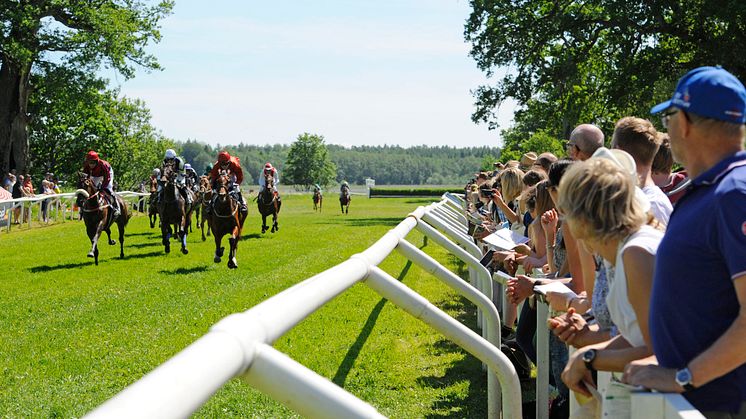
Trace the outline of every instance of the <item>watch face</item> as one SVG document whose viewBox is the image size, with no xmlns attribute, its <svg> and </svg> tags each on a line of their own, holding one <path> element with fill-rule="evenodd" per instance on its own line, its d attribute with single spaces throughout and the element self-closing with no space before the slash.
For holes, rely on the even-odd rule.
<svg viewBox="0 0 746 419">
<path fill-rule="evenodd" d="M 688 368 L 683 368 L 685 369 L 678 370 L 676 373 L 675 379 L 678 384 L 684 386 L 682 385 L 688 384 L 690 383 L 692 378 L 690 372 Z"/>
<path fill-rule="evenodd" d="M 582 357 L 585 362 L 592 362 L 595 358 L 596 353 L 595 350 L 589 350 L 585 352 L 584 352 Z"/>
</svg>

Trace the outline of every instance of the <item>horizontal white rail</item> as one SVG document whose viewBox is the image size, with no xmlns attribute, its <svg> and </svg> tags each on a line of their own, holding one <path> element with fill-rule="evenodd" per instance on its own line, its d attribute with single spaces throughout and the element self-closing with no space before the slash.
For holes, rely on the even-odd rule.
<svg viewBox="0 0 746 419">
<path fill-rule="evenodd" d="M 706 417 L 702 413 L 695 408 L 680 394 L 666 393 L 633 392 L 631 395 L 631 418 L 638 418 L 682 419 L 703 419 Z"/>
</svg>

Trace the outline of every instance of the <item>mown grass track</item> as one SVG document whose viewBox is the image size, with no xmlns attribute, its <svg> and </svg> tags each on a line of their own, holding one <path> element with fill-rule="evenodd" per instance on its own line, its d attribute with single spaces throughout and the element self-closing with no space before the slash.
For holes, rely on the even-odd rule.
<svg viewBox="0 0 746 419">
<path fill-rule="evenodd" d="M 348 215 L 341 215 L 331 195 L 322 214 L 314 213 L 310 196 L 285 196 L 278 233 L 259 235 L 261 220 L 252 204 L 238 252 L 238 270 L 229 271 L 224 262 L 214 265 L 212 237 L 203 243 L 196 232 L 188 236 L 189 254 L 164 254 L 157 229 L 149 230 L 146 216 L 134 216 L 127 230 L 124 261 L 117 258 L 117 246 L 102 245 L 99 267 L 85 256 L 90 247 L 81 222 L 70 222 L 0 234 L 3 269 L 0 275 L 0 357 L 3 361 L 0 382 L 0 417 L 79 417 L 147 373 L 207 332 L 210 326 L 230 313 L 243 311 L 273 295 L 364 250 L 418 206 L 431 202 L 426 199 L 378 199 L 354 198 Z M 376 407 L 385 416 L 404 418 L 437 417 L 485 417 L 487 379 L 478 362 L 432 330 L 359 283 L 277 341 L 277 348 Z M 292 417 L 296 414 L 237 379 L 231 381 L 197 412 L 196 417 Z M 450 313 L 474 327 L 474 308 L 430 276 L 394 253 L 381 267 Z M 454 270 L 459 268 L 454 259 L 432 242 L 422 249 Z M 407 238 L 416 246 L 423 246 L 422 236 L 413 231 Z"/>
</svg>

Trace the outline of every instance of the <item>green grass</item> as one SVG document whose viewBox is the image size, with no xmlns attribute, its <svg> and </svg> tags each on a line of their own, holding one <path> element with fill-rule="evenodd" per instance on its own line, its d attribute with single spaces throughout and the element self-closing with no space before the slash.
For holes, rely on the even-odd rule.
<svg viewBox="0 0 746 419">
<path fill-rule="evenodd" d="M 138 379 L 206 333 L 211 325 L 231 313 L 244 311 L 271 296 L 366 249 L 416 207 L 431 202 L 426 199 L 353 199 L 349 215 L 341 215 L 337 206 L 327 205 L 322 214 L 314 213 L 310 196 L 286 196 L 279 222 L 279 233 L 260 235 L 260 219 L 253 205 L 238 250 L 238 269 L 230 272 L 224 263 L 213 264 L 213 239 L 203 243 L 195 232 L 188 239 L 190 254 L 182 255 L 175 244 L 170 255 L 164 255 L 158 232 L 149 229 L 146 216 L 136 216 L 130 221 L 125 242 L 125 260 L 118 259 L 118 246 L 102 245 L 99 267 L 85 256 L 90 247 L 81 222 L 70 222 L 0 233 L 0 253 L 4 255 L 4 270 L 0 280 L 0 357 L 3 361 L 0 382 L 0 417 L 80 417 Z M 359 283 L 305 320 L 275 343 L 276 348 L 376 407 L 384 415 L 401 418 L 486 416 L 486 377 L 478 362 L 433 330 Z M 196 417 L 293 417 L 297 414 L 235 378 L 198 411 Z M 380 267 L 470 326 L 475 323 L 473 307 L 432 277 L 394 253 Z M 432 242 L 422 249 L 454 270 L 460 268 L 453 257 Z M 418 247 L 423 246 L 422 236 L 413 231 L 407 238 Z"/>
</svg>

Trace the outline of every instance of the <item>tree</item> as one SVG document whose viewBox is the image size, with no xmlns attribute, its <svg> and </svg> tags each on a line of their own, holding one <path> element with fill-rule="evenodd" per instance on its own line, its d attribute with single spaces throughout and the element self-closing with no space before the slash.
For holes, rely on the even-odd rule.
<svg viewBox="0 0 746 419">
<path fill-rule="evenodd" d="M 494 110 L 505 98 L 515 98 L 522 107 L 523 116 L 515 128 L 525 134 L 536 131 L 538 127 L 529 121 L 540 121 L 541 127 L 554 137 L 566 138 L 574 126 L 581 122 L 594 122 L 609 132 L 619 117 L 630 115 L 647 115 L 651 105 L 669 98 L 677 79 L 690 69 L 698 66 L 720 64 L 742 80 L 746 79 L 746 57 L 741 52 L 746 33 L 746 3 L 741 0 L 609 0 L 591 0 L 580 2 L 573 0 L 471 0 L 472 11 L 465 28 L 466 39 L 472 43 L 471 54 L 479 68 L 491 76 L 499 68 L 510 69 L 496 84 L 475 89 L 476 107 L 471 119 L 497 126 Z"/>
<path fill-rule="evenodd" d="M 126 1 L 114 0 L 79 1 L 75 0 L 7 0 L 0 7 L 0 62 L 0 168 L 4 172 L 13 167 L 24 173 L 27 167 L 29 146 L 27 132 L 29 122 L 28 105 L 29 97 L 32 92 L 32 74 L 56 67 L 65 67 L 95 73 L 100 66 L 105 65 L 116 70 L 127 78 L 133 77 L 135 65 L 150 69 L 159 69 L 156 59 L 144 51 L 148 43 L 160 39 L 159 20 L 169 14 L 173 6 L 172 0 L 164 0 L 151 7 L 135 0 Z"/>
<path fill-rule="evenodd" d="M 307 190 L 315 183 L 326 186 L 334 180 L 336 172 L 336 165 L 328 159 L 328 151 L 325 145 L 323 136 L 307 133 L 298 136 L 297 140 L 291 145 L 287 158 L 284 173 L 284 177 L 290 183 L 304 186 Z"/>
</svg>

